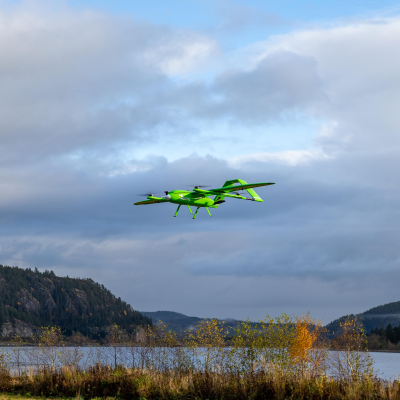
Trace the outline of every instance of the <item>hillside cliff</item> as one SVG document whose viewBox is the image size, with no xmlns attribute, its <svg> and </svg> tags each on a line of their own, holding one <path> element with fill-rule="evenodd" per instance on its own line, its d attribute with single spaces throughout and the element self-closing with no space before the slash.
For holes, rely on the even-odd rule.
<svg viewBox="0 0 400 400">
<path fill-rule="evenodd" d="M 0 337 L 10 337 L 16 334 L 23 337 L 33 336 L 41 326 L 55 325 L 60 326 L 63 332 L 68 336 L 76 332 L 95 339 L 103 335 L 106 327 L 115 324 L 128 331 L 132 331 L 137 325 L 152 325 L 151 319 L 132 309 L 130 305 L 115 296 L 103 286 L 90 279 L 82 279 L 56 276 L 53 271 L 46 271 L 42 273 L 37 270 L 25 269 L 0 265 Z"/>
</svg>

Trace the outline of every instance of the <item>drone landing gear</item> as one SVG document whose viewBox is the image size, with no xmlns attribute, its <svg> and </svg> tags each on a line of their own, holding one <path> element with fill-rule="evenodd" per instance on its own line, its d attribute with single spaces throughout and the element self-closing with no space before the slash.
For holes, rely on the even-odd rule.
<svg viewBox="0 0 400 400">
<path fill-rule="evenodd" d="M 175 217 L 176 217 L 178 213 L 181 206 L 182 205 L 179 205 L 174 216 Z"/>
<path fill-rule="evenodd" d="M 182 205 L 178 205 L 178 207 L 175 213 L 174 217 L 176 217 L 178 214 L 179 210 L 181 206 Z M 191 214 L 193 214 L 193 213 L 189 205 L 187 205 L 188 208 Z"/>
<path fill-rule="evenodd" d="M 175 213 L 174 217 L 176 217 L 178 214 L 179 210 L 181 206 L 182 205 L 179 205 Z M 193 217 L 193 219 L 195 219 L 197 215 L 198 211 L 200 207 L 197 207 L 197 208 Z M 211 218 L 212 216 L 208 207 L 204 207 L 206 208 L 208 213 Z M 189 205 L 187 205 L 188 208 L 191 214 L 193 215 L 193 213 Z"/>
<path fill-rule="evenodd" d="M 197 207 L 196 211 L 193 217 L 193 219 L 195 219 L 197 214 L 200 207 Z"/>
</svg>

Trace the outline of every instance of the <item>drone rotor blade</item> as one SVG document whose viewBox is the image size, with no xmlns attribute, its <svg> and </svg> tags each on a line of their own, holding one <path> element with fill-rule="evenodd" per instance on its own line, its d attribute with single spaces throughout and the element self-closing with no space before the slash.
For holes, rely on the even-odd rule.
<svg viewBox="0 0 400 400">
<path fill-rule="evenodd" d="M 143 194 L 137 194 L 137 196 L 145 197 L 152 196 L 153 196 L 154 193 L 145 193 Z"/>
<path fill-rule="evenodd" d="M 211 185 L 184 185 L 186 186 L 198 188 L 202 188 L 211 187 Z"/>
</svg>

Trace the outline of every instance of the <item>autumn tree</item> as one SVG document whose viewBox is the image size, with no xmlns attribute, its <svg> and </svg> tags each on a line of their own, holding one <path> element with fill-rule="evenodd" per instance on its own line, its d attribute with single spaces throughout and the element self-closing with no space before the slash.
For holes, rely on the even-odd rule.
<svg viewBox="0 0 400 400">
<path fill-rule="evenodd" d="M 320 321 L 317 321 L 311 318 L 309 314 L 295 317 L 295 334 L 289 348 L 289 353 L 293 363 L 294 371 L 303 376 L 307 374 L 313 376 L 319 375 L 325 372 L 327 352 L 323 337 L 324 330 Z"/>
<path fill-rule="evenodd" d="M 40 363 L 41 365 L 54 371 L 56 369 L 60 355 L 61 355 L 60 349 L 63 345 L 63 339 L 62 335 L 61 328 L 57 326 L 49 326 L 47 327 L 42 327 L 41 332 L 38 336 L 37 340 L 38 344 L 38 351 Z"/>
<path fill-rule="evenodd" d="M 203 320 L 196 326 L 196 330 L 187 333 L 187 337 L 186 344 L 193 352 L 197 362 L 198 366 L 206 372 L 218 370 L 222 369 L 226 364 L 228 353 L 225 347 L 226 343 L 226 338 L 228 331 L 225 326 L 225 322 L 214 319 L 209 320 Z"/>
<path fill-rule="evenodd" d="M 272 371 L 272 370 L 289 371 L 291 364 L 291 359 L 289 350 L 295 336 L 294 322 L 292 317 L 284 313 L 274 319 L 267 314 L 264 320 L 260 320 L 258 321 L 260 333 L 260 338 L 257 345 L 260 349 L 260 361 L 262 369 Z"/>
<path fill-rule="evenodd" d="M 260 351 L 262 339 L 258 325 L 253 323 L 248 319 L 245 321 L 241 321 L 234 330 L 234 335 L 232 338 L 232 342 L 233 346 L 230 352 L 231 360 L 231 364 L 230 368 L 241 373 L 254 371 L 256 364 L 260 359 Z"/>
<path fill-rule="evenodd" d="M 349 316 L 339 324 L 339 331 L 334 333 L 336 337 L 332 340 L 331 349 L 330 366 L 333 374 L 337 379 L 344 380 L 358 380 L 372 377 L 373 373 L 373 362 L 371 357 L 368 352 L 366 337 L 362 325 L 358 322 L 356 317 L 352 318 Z"/>
</svg>

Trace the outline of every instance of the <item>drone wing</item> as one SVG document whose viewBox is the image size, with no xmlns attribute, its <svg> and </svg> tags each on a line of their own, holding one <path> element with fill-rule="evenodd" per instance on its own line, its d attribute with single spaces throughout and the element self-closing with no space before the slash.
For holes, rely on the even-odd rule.
<svg viewBox="0 0 400 400">
<path fill-rule="evenodd" d="M 233 185 L 222 187 L 223 188 L 212 189 L 213 192 L 218 192 L 220 193 L 229 192 L 241 190 L 245 190 L 257 187 L 265 186 L 269 185 L 273 185 L 275 183 L 254 183 L 252 184 L 247 184 Z"/>
<path fill-rule="evenodd" d="M 156 200 L 144 200 L 146 201 L 142 201 L 134 203 L 134 205 L 145 205 L 149 204 L 160 203 L 160 201 Z"/>
</svg>

